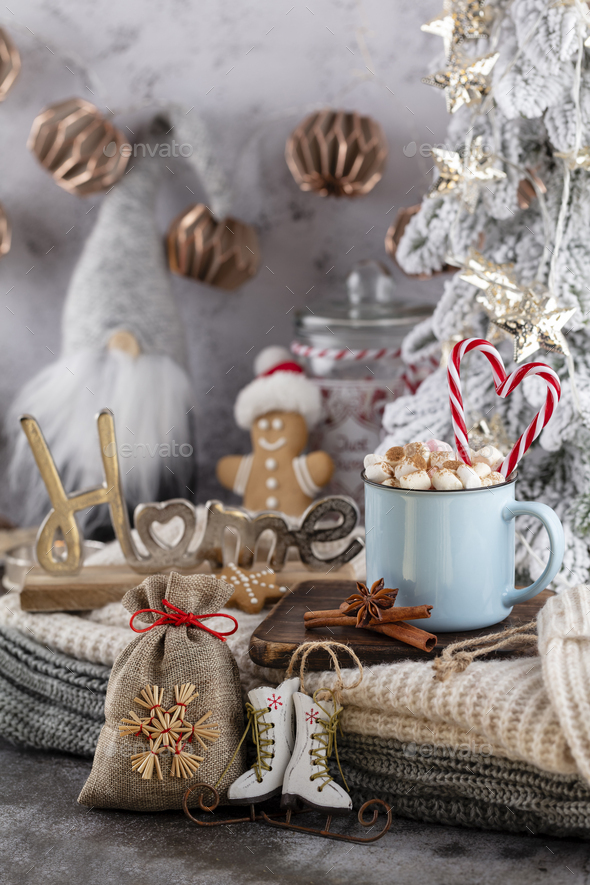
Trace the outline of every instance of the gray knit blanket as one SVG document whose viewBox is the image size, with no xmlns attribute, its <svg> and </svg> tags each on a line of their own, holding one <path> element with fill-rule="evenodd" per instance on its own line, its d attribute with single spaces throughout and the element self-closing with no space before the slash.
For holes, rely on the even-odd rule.
<svg viewBox="0 0 590 885">
<path fill-rule="evenodd" d="M 0 627 L 0 735 L 13 743 L 41 749 L 56 750 L 84 756 L 92 756 L 104 721 L 104 706 L 110 667 L 81 661 L 43 646 L 11 628 Z"/>
<path fill-rule="evenodd" d="M 398 816 L 423 821 L 462 826 L 564 836 L 590 837 L 590 788 L 580 776 L 544 772 L 526 763 L 493 756 L 476 755 L 466 750 L 410 743 L 346 733 L 338 742 L 340 761 L 356 808 L 373 796 L 386 801 Z"/>
<path fill-rule="evenodd" d="M 439 747 L 425 747 L 416 744 L 346 733 L 338 742 L 340 762 L 356 806 L 375 796 L 391 805 L 396 815 L 422 821 L 482 828 L 554 835 L 590 837 L 590 789 L 579 776 L 547 773 L 526 763 Z M 104 719 L 104 705 L 111 668 L 78 660 L 41 645 L 11 628 L 0 626 L 0 736 L 15 744 L 92 757 Z"/>
</svg>

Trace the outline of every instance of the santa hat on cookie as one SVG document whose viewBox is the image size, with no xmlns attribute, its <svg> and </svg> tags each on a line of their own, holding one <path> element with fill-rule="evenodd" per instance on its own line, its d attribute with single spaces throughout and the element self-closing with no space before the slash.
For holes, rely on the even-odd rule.
<svg viewBox="0 0 590 885">
<path fill-rule="evenodd" d="M 277 346 L 270 346 L 259 353 L 254 363 L 255 379 L 240 391 L 235 404 L 234 413 L 236 423 L 243 429 L 248 430 L 257 418 L 271 411 L 297 412 L 304 417 L 309 429 L 319 422 L 321 411 L 321 395 L 318 387 L 306 377 L 303 368 L 294 361 L 288 349 Z"/>
</svg>

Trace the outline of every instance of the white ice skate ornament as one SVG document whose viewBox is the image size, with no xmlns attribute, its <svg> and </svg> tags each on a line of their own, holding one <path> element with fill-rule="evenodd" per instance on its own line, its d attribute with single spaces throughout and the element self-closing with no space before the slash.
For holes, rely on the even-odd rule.
<svg viewBox="0 0 590 885">
<path fill-rule="evenodd" d="M 262 687 L 251 690 L 248 695 L 249 700 L 246 706 L 248 717 L 248 724 L 245 735 L 249 732 L 256 748 L 257 758 L 251 768 L 230 785 L 227 795 L 229 803 L 242 805 L 261 802 L 281 793 L 284 773 L 292 754 L 294 742 L 293 694 L 299 689 L 299 677 L 294 677 L 287 680 L 276 688 Z"/>
<path fill-rule="evenodd" d="M 349 790 L 340 767 L 337 746 L 337 731 L 341 731 L 340 718 L 343 708 L 337 702 L 332 691 L 319 690 L 311 697 L 301 692 L 295 694 L 293 700 L 296 717 L 296 740 L 294 750 L 283 780 L 282 807 L 296 809 L 302 803 L 313 809 L 332 815 L 346 814 L 352 810 L 352 801 L 349 795 L 330 775 L 328 763 L 333 752 L 345 786 Z M 317 698 L 323 693 L 328 694 L 329 698 L 321 702 Z"/>
</svg>

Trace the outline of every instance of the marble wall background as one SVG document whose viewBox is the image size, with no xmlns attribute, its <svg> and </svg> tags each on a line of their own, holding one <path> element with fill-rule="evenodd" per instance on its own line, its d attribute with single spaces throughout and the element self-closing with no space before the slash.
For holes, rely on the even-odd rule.
<svg viewBox="0 0 590 885">
<path fill-rule="evenodd" d="M 25 149 L 32 119 L 45 105 L 73 95 L 85 96 L 100 108 L 115 111 L 117 126 L 134 130 L 161 104 L 177 101 L 201 114 L 212 130 L 225 169 L 233 184 L 233 213 L 258 227 L 263 265 L 257 277 L 235 293 L 225 293 L 176 277 L 173 286 L 187 332 L 199 429 L 200 499 L 221 492 L 210 472 L 219 454 L 248 450 L 248 437 L 234 426 L 232 408 L 236 393 L 251 377 L 252 356 L 267 343 L 290 343 L 292 309 L 339 292 L 354 259 L 375 258 L 388 262 L 383 249 L 384 234 L 398 207 L 417 202 L 428 186 L 430 162 L 419 155 L 405 157 L 404 145 L 441 142 L 447 121 L 443 95 L 419 82 L 440 49 L 440 40 L 420 32 L 420 24 L 439 12 L 441 0 L 307 0 L 199 0 L 124 0 L 116 5 L 108 0 L 9 0 L 0 17 L 21 50 L 22 73 L 0 110 L 0 197 L 13 225 L 13 250 L 0 264 L 0 418 L 17 388 L 59 351 L 61 307 L 71 273 L 93 221 L 101 197 L 76 198 L 59 189 Z M 323 199 L 299 191 L 284 163 L 284 142 L 295 125 L 311 109 L 327 105 L 359 110 L 377 118 L 387 134 L 390 153 L 385 177 L 370 195 L 354 202 Z M 162 228 L 193 199 L 186 189 L 191 170 L 176 167 L 159 205 Z M 389 262 L 402 294 L 411 300 L 437 300 L 442 283 L 410 281 Z M 0 482 L 0 510 L 9 516 L 14 509 L 4 477 Z"/>
</svg>

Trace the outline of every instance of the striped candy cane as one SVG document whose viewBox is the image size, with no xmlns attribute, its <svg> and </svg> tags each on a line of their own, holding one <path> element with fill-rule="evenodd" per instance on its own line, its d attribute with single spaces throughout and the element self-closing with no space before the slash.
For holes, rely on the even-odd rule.
<svg viewBox="0 0 590 885">
<path fill-rule="evenodd" d="M 495 348 L 485 339 L 471 338 L 462 341 L 455 345 L 450 355 L 447 368 L 450 404 L 458 455 L 464 463 L 471 465 L 468 436 L 465 420 L 460 377 L 460 364 L 464 355 L 473 350 L 483 353 L 491 364 L 496 392 L 500 397 L 505 398 L 529 375 L 538 375 L 547 383 L 547 394 L 545 403 L 515 444 L 498 471 L 506 478 L 510 475 L 528 449 L 549 421 L 560 398 L 561 388 L 558 376 L 550 367 L 543 363 L 532 363 L 524 365 L 507 376 L 501 356 Z"/>
</svg>

